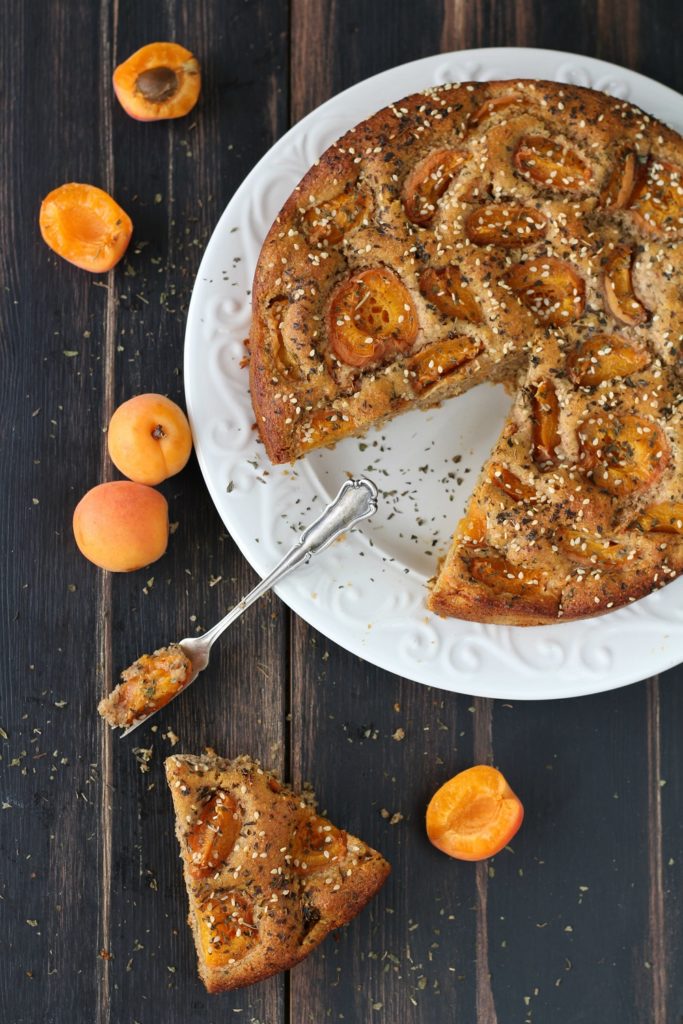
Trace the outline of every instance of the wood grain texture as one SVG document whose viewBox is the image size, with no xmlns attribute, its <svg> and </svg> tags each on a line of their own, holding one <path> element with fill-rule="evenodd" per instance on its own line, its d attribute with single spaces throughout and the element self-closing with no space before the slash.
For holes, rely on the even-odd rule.
<svg viewBox="0 0 683 1024">
<path fill-rule="evenodd" d="M 683 749 L 683 670 L 611 694 L 550 704 L 477 701 L 412 684 L 359 661 L 292 616 L 273 595 L 251 610 L 215 653 L 210 670 L 188 695 L 125 743 L 104 730 L 92 712 L 98 697 L 138 652 L 212 624 L 255 580 L 211 506 L 196 463 L 163 486 L 176 528 L 166 557 L 147 571 L 111 578 L 80 558 L 71 539 L 70 512 L 88 487 L 116 475 L 107 457 L 105 430 L 112 406 L 142 390 L 162 391 L 182 402 L 182 345 L 187 303 L 203 247 L 231 193 L 276 136 L 334 92 L 392 65 L 444 49 L 513 44 L 576 50 L 633 66 L 677 89 L 683 89 L 683 31 L 675 0 L 577 3 L 444 0 L 426 6 L 382 0 L 228 0 L 74 3 L 6 0 L 0 37 L 0 271 L 4 297 L 0 305 L 0 473 L 8 499 L 0 504 L 7 567 L 0 578 L 0 624 L 6 667 L 0 678 L 0 1017 L 4 1024 L 224 1024 L 319 1024 L 323 1021 L 496 1024 L 678 1024 L 683 1017 Z M 293 780 L 315 784 L 322 810 L 381 850 L 393 864 L 393 874 L 371 907 L 290 974 L 237 993 L 209 998 L 198 982 L 162 761 L 171 750 L 195 752 L 209 745 L 224 754 L 251 753 Z M 479 760 L 500 766 L 526 805 L 525 823 L 508 850 L 478 866 L 454 862 L 429 846 L 422 824 L 427 800 L 445 778 Z M 135 238 L 123 264 L 109 275 L 92 277 L 58 260 L 41 243 L 35 222 L 41 197 L 66 179 L 89 181 L 111 190 L 135 221 Z M 118 107 L 108 86 L 111 67 L 142 44 L 163 37 L 185 43 L 201 57 L 205 85 L 196 112 L 177 123 L 137 124 Z"/>
</svg>

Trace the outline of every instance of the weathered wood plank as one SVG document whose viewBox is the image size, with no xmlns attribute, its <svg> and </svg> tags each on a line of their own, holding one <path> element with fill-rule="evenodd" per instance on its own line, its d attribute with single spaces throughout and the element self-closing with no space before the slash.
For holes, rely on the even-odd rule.
<svg viewBox="0 0 683 1024">
<path fill-rule="evenodd" d="M 359 918 L 292 972 L 290 987 L 290 1020 L 307 1024 L 328 1019 L 406 1021 L 475 1020 L 475 873 L 472 865 L 459 865 L 431 847 L 424 832 L 424 812 L 432 792 L 453 773 L 473 763 L 472 720 L 469 701 L 406 681 L 362 663 L 296 619 L 292 639 L 292 775 L 296 784 L 306 780 L 314 784 L 323 812 L 382 851 L 394 870 L 382 891 Z"/>
<path fill-rule="evenodd" d="M 188 5 L 178 2 L 159 8 L 131 3 L 122 3 L 117 22 L 117 61 L 151 38 L 176 38 L 200 56 L 204 81 L 200 104 L 188 118 L 165 124 L 137 124 L 113 106 L 113 140 L 116 185 L 136 224 L 135 242 L 117 283 L 115 377 L 116 403 L 145 390 L 163 391 L 182 403 L 182 352 L 186 310 L 194 277 L 207 239 L 234 188 L 285 125 L 287 7 L 277 3 Z M 284 1019 L 284 977 L 280 977 L 243 992 L 208 998 L 196 975 L 194 946 L 186 921 L 186 900 L 162 766 L 177 733 L 177 751 L 199 752 L 209 745 L 226 756 L 247 752 L 276 768 L 284 769 L 284 706 L 286 675 L 286 615 L 274 597 L 253 608 L 213 654 L 211 666 L 190 693 L 127 741 L 113 740 L 112 853 L 110 964 L 111 1020 L 167 1021 L 182 1024 L 243 1014 L 243 1018 L 276 1023 Z M 162 486 L 176 530 L 164 560 L 142 572 L 113 579 L 111 668 L 121 670 L 140 652 L 210 626 L 255 583 L 254 576 L 219 523 L 194 460 L 188 469 Z"/>
<path fill-rule="evenodd" d="M 0 1003 L 2 1020 L 24 1024 L 78 1019 L 82 1006 L 94 1006 L 98 967 L 98 834 L 100 791 L 97 771 L 99 731 L 91 710 L 99 671 L 97 644 L 97 577 L 76 553 L 71 536 L 71 513 L 86 479 L 97 477 L 100 456 L 99 405 L 103 377 L 97 326 L 103 315 L 107 297 L 92 278 L 54 257 L 40 240 L 37 223 L 40 200 L 64 180 L 98 180 L 101 170 L 97 141 L 89 137 L 98 120 L 98 6 L 83 7 L 77 24 L 64 5 L 5 4 L 0 42 L 3 116 L 0 120 L 1 193 L 0 250 L 3 299 L 0 308 L 2 422 L 0 426 L 0 474 L 3 484 L 0 524 L 6 555 L 0 586 L 3 662 L 1 723 L 8 736 L 1 743 L 2 802 L 0 844 L 2 871 Z M 86 77 L 94 82 L 91 91 L 81 90 Z"/>
</svg>

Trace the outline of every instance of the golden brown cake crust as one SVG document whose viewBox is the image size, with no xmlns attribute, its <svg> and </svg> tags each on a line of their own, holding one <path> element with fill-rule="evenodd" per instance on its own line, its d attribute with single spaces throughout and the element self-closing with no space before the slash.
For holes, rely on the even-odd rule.
<svg viewBox="0 0 683 1024">
<path fill-rule="evenodd" d="M 623 605 L 672 580 L 683 569 L 681 365 L 683 326 L 683 139 L 629 103 L 590 90 L 556 83 L 516 80 L 440 87 L 407 98 L 361 123 L 326 151 L 287 200 L 264 244 L 254 278 L 249 380 L 258 429 L 273 462 L 287 462 L 415 406 L 428 407 L 485 380 L 504 380 L 517 391 L 508 423 L 486 467 L 428 602 L 440 614 L 487 622 L 529 625 L 584 617 Z"/>
<path fill-rule="evenodd" d="M 173 755 L 164 762 L 176 814 L 176 828 L 190 904 L 189 922 L 196 941 L 199 973 L 209 992 L 218 992 L 253 983 L 295 965 L 311 952 L 330 931 L 347 923 L 367 904 L 384 882 L 391 868 L 381 855 L 359 840 L 316 815 L 312 794 L 298 794 L 247 756 L 228 761 L 209 753 L 201 756 Z M 196 832 L 216 796 L 234 808 L 235 833 L 220 857 L 205 870 L 198 864 L 202 855 Z M 231 948 L 223 950 L 210 927 L 226 902 L 239 920 L 241 933 L 231 939 Z M 305 829 L 324 830 L 322 849 L 305 851 Z M 217 945 L 207 956 L 206 935 L 209 934 Z M 218 831 L 216 815 L 208 819 L 210 828 Z M 230 817 L 221 820 L 223 834 L 230 823 Z M 208 933 L 202 926 L 202 917 L 209 922 Z M 250 922 L 243 926 L 240 914 Z"/>
</svg>

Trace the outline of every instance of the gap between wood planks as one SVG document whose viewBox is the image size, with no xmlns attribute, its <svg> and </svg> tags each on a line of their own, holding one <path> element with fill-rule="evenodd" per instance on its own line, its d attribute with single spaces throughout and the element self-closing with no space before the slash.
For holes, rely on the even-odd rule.
<svg viewBox="0 0 683 1024">
<path fill-rule="evenodd" d="M 112 818 L 113 744 L 111 729 L 100 727 L 99 763 L 100 767 L 99 872 L 98 929 L 101 950 L 108 950 L 111 918 Z M 108 0 L 101 0 L 99 23 L 100 65 L 101 71 L 99 84 L 101 116 L 99 146 L 103 164 L 102 173 L 104 189 L 112 195 L 114 191 L 114 166 L 110 75 L 117 46 L 118 0 L 112 0 L 111 9 Z M 99 572 L 98 577 L 97 600 L 97 642 L 99 677 L 98 693 L 102 698 L 110 692 L 112 673 L 112 645 L 111 622 L 112 588 L 110 573 Z M 115 394 L 115 277 L 113 269 L 107 276 L 103 357 L 102 419 L 108 423 L 114 410 Z M 97 1024 L 110 1024 L 110 976 L 109 957 L 99 957 L 100 970 L 96 1004 Z M 100 478 L 102 482 L 111 480 L 113 475 L 107 448 L 107 436 L 102 432 Z"/>
</svg>

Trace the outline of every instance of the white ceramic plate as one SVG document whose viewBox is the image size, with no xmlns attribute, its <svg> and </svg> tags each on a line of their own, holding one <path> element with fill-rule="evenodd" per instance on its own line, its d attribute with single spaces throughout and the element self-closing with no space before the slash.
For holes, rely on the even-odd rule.
<svg viewBox="0 0 683 1024">
<path fill-rule="evenodd" d="M 186 398 L 200 464 L 215 505 L 241 551 L 260 575 L 269 571 L 293 541 L 296 529 L 317 514 L 349 474 L 370 476 L 385 494 L 376 518 L 280 585 L 277 594 L 312 626 L 360 657 L 410 679 L 452 691 L 509 699 L 557 698 L 592 693 L 636 681 L 683 661 L 683 578 L 632 606 L 588 621 L 529 628 L 495 626 L 441 619 L 425 610 L 426 581 L 434 572 L 480 468 L 498 435 L 510 401 L 500 387 L 481 386 L 433 411 L 408 413 L 362 439 L 343 440 L 335 449 L 312 453 L 293 468 L 271 466 L 254 431 L 247 372 L 241 365 L 250 318 L 249 290 L 261 244 L 282 203 L 314 160 L 341 134 L 382 106 L 437 83 L 536 77 L 593 87 L 631 101 L 683 131 L 683 96 L 641 75 L 595 59 L 561 52 L 518 48 L 493 48 L 436 55 L 383 72 L 337 95 L 294 126 L 258 163 L 231 199 L 207 247 L 194 288 L 187 325 L 185 353 Z"/>
</svg>

